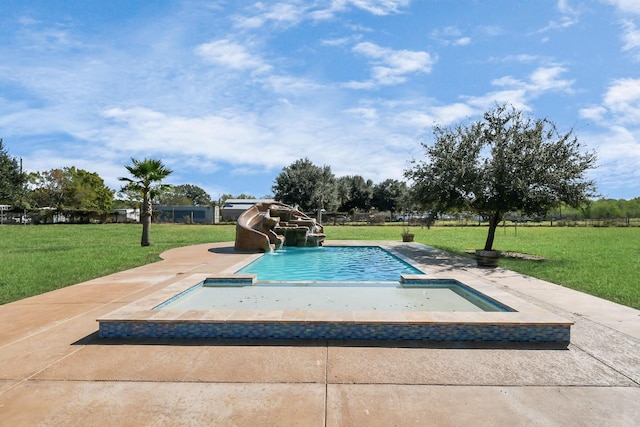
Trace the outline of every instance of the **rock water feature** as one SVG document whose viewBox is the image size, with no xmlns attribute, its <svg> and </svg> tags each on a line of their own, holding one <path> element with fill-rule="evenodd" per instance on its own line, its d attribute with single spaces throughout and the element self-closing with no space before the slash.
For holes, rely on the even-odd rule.
<svg viewBox="0 0 640 427">
<path fill-rule="evenodd" d="M 321 246 L 325 236 L 322 226 L 313 218 L 309 217 L 292 206 L 277 202 L 258 203 L 241 214 L 237 221 L 235 247 L 236 251 L 253 252 L 267 252 L 285 246 L 312 247 Z"/>
</svg>

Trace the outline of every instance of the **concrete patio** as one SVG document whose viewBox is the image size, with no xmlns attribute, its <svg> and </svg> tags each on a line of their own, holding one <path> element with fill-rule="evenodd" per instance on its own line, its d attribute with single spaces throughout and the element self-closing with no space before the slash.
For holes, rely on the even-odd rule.
<svg viewBox="0 0 640 427">
<path fill-rule="evenodd" d="M 573 322 L 570 347 L 563 349 L 538 349 L 524 344 L 496 345 L 467 345 L 406 342 L 346 342 L 99 339 L 97 319 L 155 292 L 191 273 L 222 274 L 244 263 L 249 255 L 234 253 L 232 242 L 184 247 L 165 252 L 161 262 L 110 275 L 0 307 L 0 425 L 80 425 L 84 426 L 141 425 L 281 425 L 320 426 L 529 425 L 632 426 L 640 420 L 640 311 L 505 270 L 476 269 L 470 261 L 416 244 L 405 244 L 400 250 L 435 274 L 454 272 L 492 283 L 497 288 Z"/>
</svg>

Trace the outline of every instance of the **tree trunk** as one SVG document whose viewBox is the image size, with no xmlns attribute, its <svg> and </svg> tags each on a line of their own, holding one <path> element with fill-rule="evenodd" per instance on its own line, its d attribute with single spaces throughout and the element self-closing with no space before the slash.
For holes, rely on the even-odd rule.
<svg viewBox="0 0 640 427">
<path fill-rule="evenodd" d="M 503 214 L 499 212 L 495 212 L 490 216 L 489 221 L 489 228 L 487 238 L 485 244 L 484 250 L 488 251 L 492 250 L 496 230 L 498 226 Z"/>
<path fill-rule="evenodd" d="M 323 201 L 324 197 L 322 194 L 317 208 L 316 218 L 317 224 L 321 225 L 322 221 L 322 217 Z"/>
<path fill-rule="evenodd" d="M 141 215 L 142 229 L 141 246 L 150 246 L 150 241 L 149 237 L 150 233 L 150 228 L 152 216 L 152 205 L 151 200 L 146 196 L 143 201 L 143 205 Z"/>
</svg>

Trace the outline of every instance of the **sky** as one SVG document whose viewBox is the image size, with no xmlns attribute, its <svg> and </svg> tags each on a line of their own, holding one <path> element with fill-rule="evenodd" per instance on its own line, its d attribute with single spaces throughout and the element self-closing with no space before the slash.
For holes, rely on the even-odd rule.
<svg viewBox="0 0 640 427">
<path fill-rule="evenodd" d="M 140 1 L 124 0 L 3 0 L 0 4 L 0 136 L 9 155 L 22 158 L 26 171 L 43 171 L 71 166 L 100 174 L 107 186 L 118 191 L 130 159 L 156 158 L 174 171 L 164 182 L 201 186 L 216 200 L 223 194 L 268 196 L 281 169 L 304 157 L 318 166 L 328 165 L 336 176 L 360 175 L 377 183 L 389 178 L 401 180 L 412 159 L 425 158 L 421 143 L 433 143 L 433 125 L 452 126 L 480 119 L 484 112 L 506 102 L 536 118 L 549 118 L 564 133 L 572 129 L 586 149 L 598 152 L 598 167 L 588 173 L 603 198 L 640 198 L 640 0 L 287 0 L 275 1 L 211 0 Z"/>
</svg>

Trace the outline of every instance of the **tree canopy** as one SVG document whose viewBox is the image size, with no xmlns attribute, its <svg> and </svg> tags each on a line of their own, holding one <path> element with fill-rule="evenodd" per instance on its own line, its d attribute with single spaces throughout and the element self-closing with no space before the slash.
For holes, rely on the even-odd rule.
<svg viewBox="0 0 640 427">
<path fill-rule="evenodd" d="M 374 208 L 380 211 L 389 211 L 396 212 L 406 207 L 408 195 L 407 183 L 392 179 L 388 179 L 378 184 L 359 175 L 351 175 L 335 178 L 329 166 L 320 167 L 315 165 L 307 159 L 301 159 L 282 169 L 282 171 L 276 178 L 272 188 L 275 199 L 287 204 L 298 205 L 302 210 L 313 211 L 317 209 L 320 202 L 325 210 L 337 209 L 342 212 L 353 211 L 367 211 Z"/>
<path fill-rule="evenodd" d="M 337 186 L 340 203 L 338 209 L 341 211 L 368 210 L 370 209 L 374 190 L 374 186 L 372 180 L 365 180 L 361 175 L 356 175 L 352 176 L 345 176 L 337 179 Z"/>
<path fill-rule="evenodd" d="M 387 179 L 378 184 L 373 187 L 373 192 L 371 204 L 380 211 L 389 211 L 396 212 L 401 211 L 404 205 L 408 189 L 406 184 L 407 183 L 392 179 Z"/>
<path fill-rule="evenodd" d="M 48 171 L 31 173 L 29 177 L 33 188 L 30 194 L 30 199 L 34 206 L 43 207 L 52 207 L 58 209 L 87 209 L 101 211 L 109 211 L 112 206 L 114 192 L 104 184 L 103 180 L 97 173 L 71 167 L 66 167 L 61 169 L 53 169 Z"/>
<path fill-rule="evenodd" d="M 525 214 L 540 215 L 562 202 L 575 208 L 596 195 L 594 182 L 585 178 L 586 171 L 595 167 L 596 155 L 592 152 L 585 152 L 572 130 L 561 135 L 558 131 L 555 124 L 546 119 L 527 118 L 522 111 L 503 105 L 485 113 L 483 119 L 465 126 L 460 125 L 450 128 L 434 127 L 434 145 L 422 144 L 425 151 L 426 160 L 413 160 L 412 167 L 405 171 L 405 176 L 414 182 L 414 193 L 418 201 L 426 207 L 442 212 L 454 210 L 476 212 L 489 220 L 489 230 L 484 250 L 492 250 L 496 227 L 508 211 L 519 211 Z"/>
<path fill-rule="evenodd" d="M 3 141 L 0 137 L 0 204 L 15 204 L 19 202 L 24 193 L 26 181 L 26 176 L 22 171 L 16 158 L 9 156 L 3 145 Z"/>
<path fill-rule="evenodd" d="M 190 184 L 183 184 L 181 185 L 170 185 L 161 191 L 156 200 L 158 204 L 165 205 L 199 206 L 209 206 L 211 203 L 211 197 L 205 190 L 198 186 Z"/>
<path fill-rule="evenodd" d="M 279 175 L 275 178 L 275 182 L 272 188 L 275 199 L 282 202 L 293 206 L 297 206 L 304 211 L 310 211 L 323 208 L 328 209 L 334 208 L 336 204 L 336 195 L 335 178 L 329 166 L 320 167 L 315 165 L 309 160 L 305 158 L 296 161 L 289 166 L 285 167 Z"/>
</svg>

